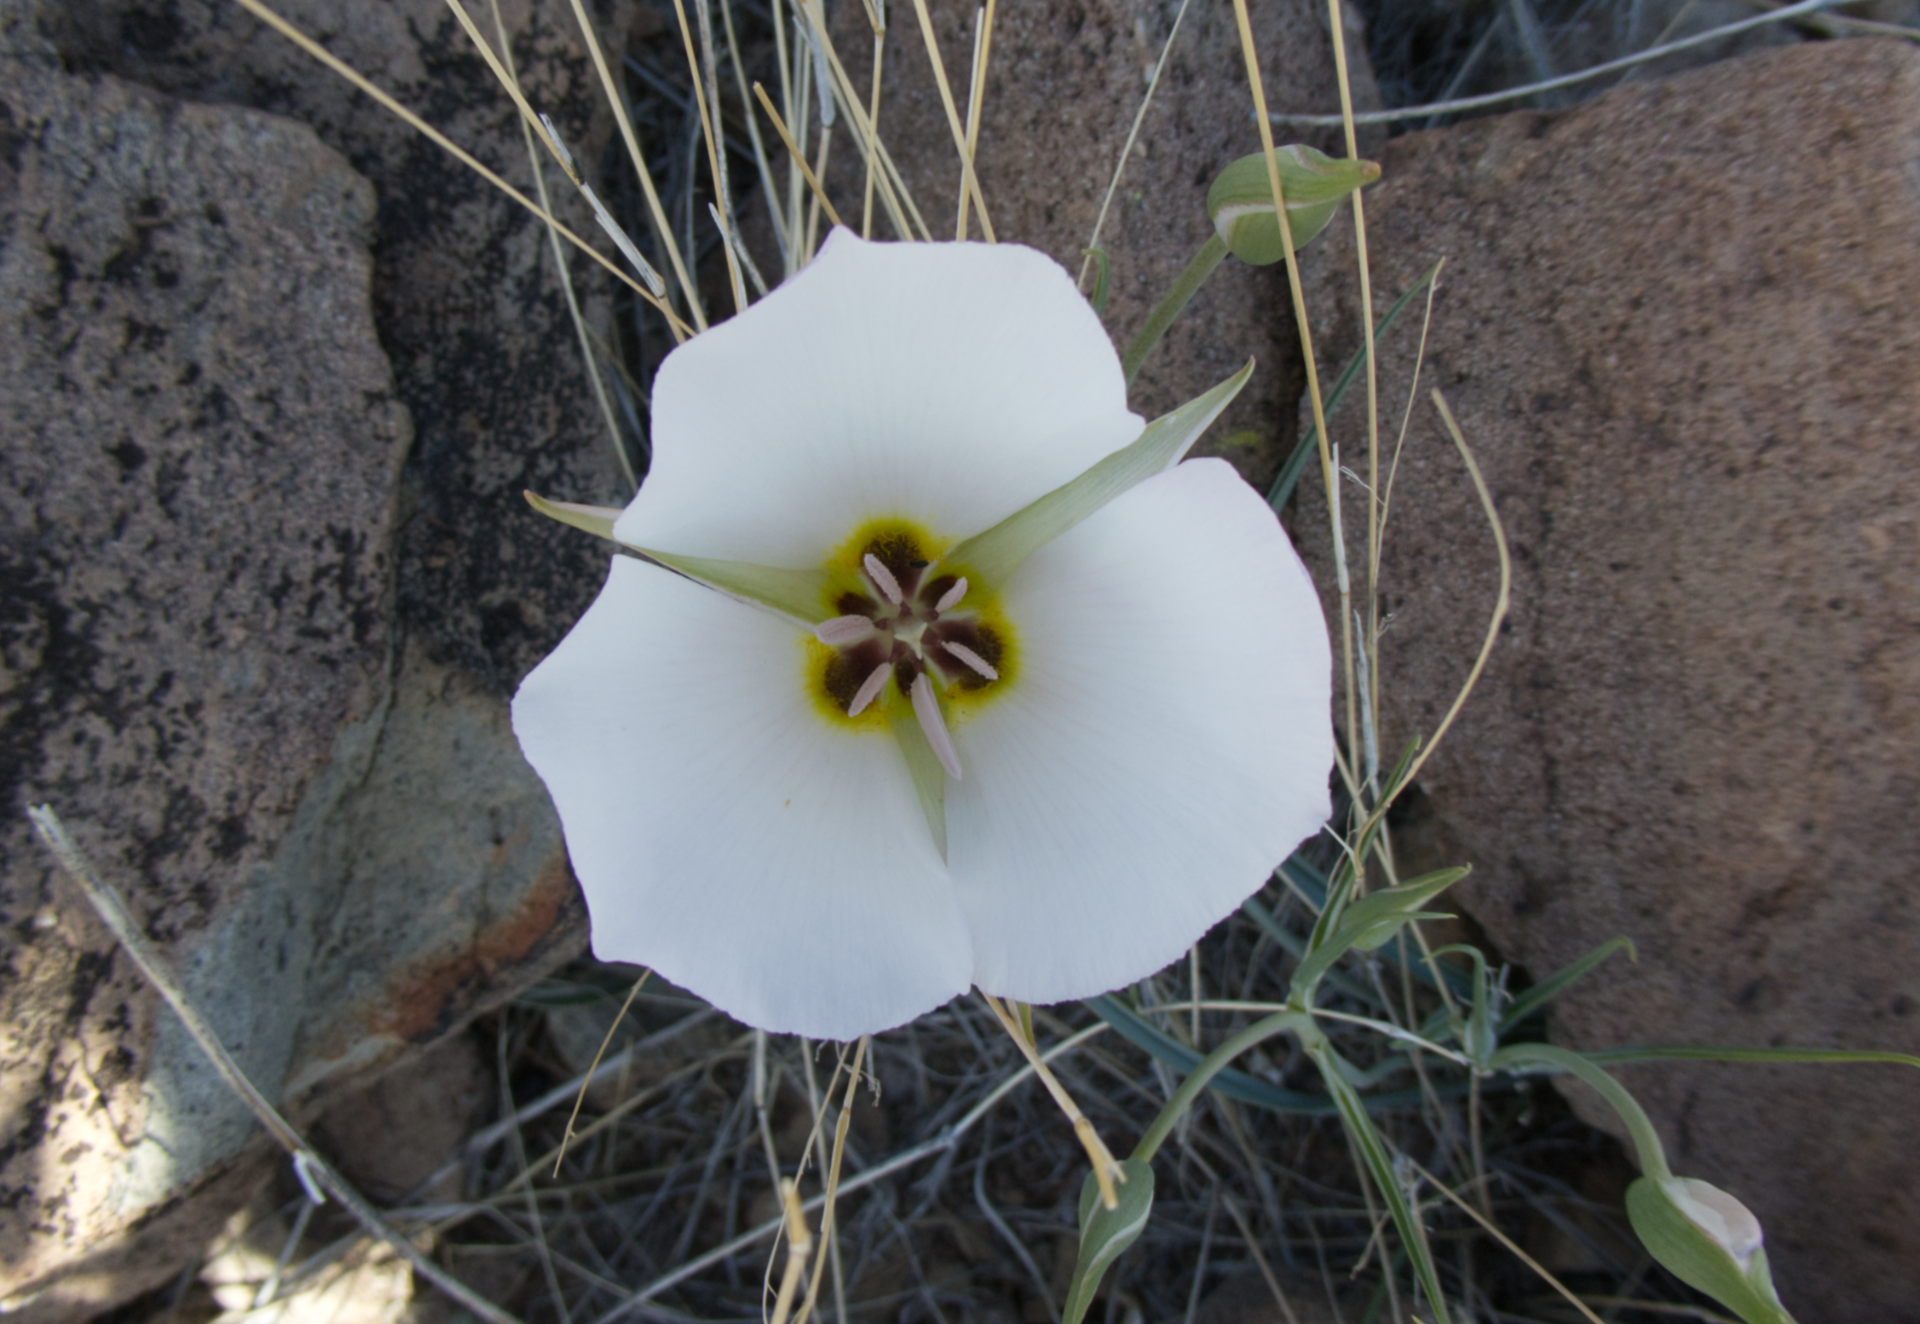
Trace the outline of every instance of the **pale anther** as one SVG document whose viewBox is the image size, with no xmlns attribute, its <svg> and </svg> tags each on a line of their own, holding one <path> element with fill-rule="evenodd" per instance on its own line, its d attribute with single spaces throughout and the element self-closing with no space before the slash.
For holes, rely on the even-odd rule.
<svg viewBox="0 0 1920 1324">
<path fill-rule="evenodd" d="M 904 599 L 902 591 L 892 572 L 873 553 L 868 553 L 864 556 L 863 565 L 872 582 L 893 605 L 901 605 Z"/>
<path fill-rule="evenodd" d="M 924 671 L 914 681 L 911 687 L 911 700 L 915 715 L 935 754 L 948 775 L 957 781 L 961 779 L 961 770 L 956 751 L 939 709 L 932 685 Z"/>
<path fill-rule="evenodd" d="M 856 692 L 847 712 L 850 717 L 857 716 L 865 710 L 881 692 L 892 669 L 891 662 L 878 665 L 868 676 Z"/>
<path fill-rule="evenodd" d="M 988 661 L 973 650 L 963 645 L 948 641 L 941 641 L 941 647 L 984 678 L 990 680 L 999 680 L 999 673 Z"/>
<path fill-rule="evenodd" d="M 873 623 L 868 617 L 856 614 L 838 616 L 821 623 L 814 628 L 815 637 L 822 643 L 831 646 L 841 646 L 864 638 L 873 628 Z"/>
<path fill-rule="evenodd" d="M 962 576 L 936 601 L 936 611 L 941 612 L 950 611 L 962 601 L 968 589 L 968 581 Z"/>
</svg>

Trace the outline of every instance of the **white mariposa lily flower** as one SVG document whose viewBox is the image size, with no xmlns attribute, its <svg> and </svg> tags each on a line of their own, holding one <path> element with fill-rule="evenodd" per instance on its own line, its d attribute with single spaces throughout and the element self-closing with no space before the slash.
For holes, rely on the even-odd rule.
<svg viewBox="0 0 1920 1324">
<path fill-rule="evenodd" d="M 1245 380 L 1246 373 L 1142 432 L 1106 333 L 1063 269 L 1040 253 L 1012 245 L 868 243 L 837 230 L 810 265 L 758 304 L 678 348 L 660 365 L 653 396 L 653 462 L 646 484 L 624 512 L 542 504 L 682 572 L 620 554 L 599 599 L 514 696 L 513 729 L 557 806 L 601 958 L 645 964 L 751 1026 L 841 1040 L 901 1024 L 970 988 L 1036 1004 L 1094 996 L 1168 964 L 1255 889 L 1328 814 L 1330 661 L 1324 619 L 1307 575 L 1268 506 L 1218 459 L 1173 464 Z"/>
</svg>

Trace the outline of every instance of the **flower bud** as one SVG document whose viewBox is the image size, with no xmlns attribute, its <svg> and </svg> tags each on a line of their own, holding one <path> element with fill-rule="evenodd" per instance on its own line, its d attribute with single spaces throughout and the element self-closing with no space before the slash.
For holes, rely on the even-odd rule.
<svg viewBox="0 0 1920 1324">
<path fill-rule="evenodd" d="M 1269 265 L 1282 259 L 1283 247 L 1264 153 L 1255 153 L 1233 162 L 1220 173 L 1208 192 L 1207 207 L 1219 236 L 1232 254 L 1251 265 Z M 1370 161 L 1332 158 L 1310 147 L 1296 144 L 1277 148 L 1275 152 L 1293 245 L 1296 250 L 1316 237 L 1329 224 L 1341 201 L 1350 193 L 1380 178 L 1380 166 Z"/>
<path fill-rule="evenodd" d="M 1753 1213 L 1735 1197 L 1700 1179 L 1641 1177 L 1628 1188 L 1626 1203 L 1629 1217 L 1637 1235 L 1654 1258 L 1683 1281 L 1717 1299 L 1751 1324 L 1782 1324 L 1791 1320 L 1774 1289 L 1764 1250 L 1761 1225 Z"/>
</svg>

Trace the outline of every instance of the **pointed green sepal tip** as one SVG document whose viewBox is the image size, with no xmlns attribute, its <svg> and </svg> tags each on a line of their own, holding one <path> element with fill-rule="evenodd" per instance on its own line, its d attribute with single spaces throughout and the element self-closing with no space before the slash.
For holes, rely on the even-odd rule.
<svg viewBox="0 0 1920 1324">
<path fill-rule="evenodd" d="M 619 508 L 599 507 L 578 503 L 553 501 L 526 489 L 522 495 L 534 510 L 551 519 L 610 541 L 615 541 L 612 530 L 615 522 L 622 513 Z"/>
<path fill-rule="evenodd" d="M 1734 1311 L 1747 1324 L 1792 1324 L 1792 1319 L 1779 1300 L 1770 1275 L 1759 1222 L 1736 1198 L 1701 1180 L 1676 1177 L 1640 1177 L 1627 1189 L 1626 1206 L 1632 1226 L 1649 1253 L 1674 1275 Z"/>
<path fill-rule="evenodd" d="M 1255 153 L 1233 162 L 1222 171 L 1209 190 L 1206 207 L 1220 237 L 1234 256 L 1251 265 L 1268 265 L 1283 259 L 1284 249 L 1264 153 Z M 1274 149 L 1294 248 L 1298 250 L 1320 234 L 1330 223 L 1338 207 L 1349 194 L 1379 179 L 1380 167 L 1371 161 L 1332 158 L 1310 147 L 1298 143 Z"/>
</svg>

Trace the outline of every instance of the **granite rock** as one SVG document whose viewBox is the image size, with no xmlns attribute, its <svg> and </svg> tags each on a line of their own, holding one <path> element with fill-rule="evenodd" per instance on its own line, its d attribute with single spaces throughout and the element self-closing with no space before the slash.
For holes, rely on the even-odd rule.
<svg viewBox="0 0 1920 1324">
<path fill-rule="evenodd" d="M 1801 45 L 1615 91 L 1561 115 L 1517 114 L 1393 140 L 1368 206 L 1375 289 L 1382 305 L 1445 256 L 1422 382 L 1444 390 L 1477 455 L 1512 543 L 1515 606 L 1473 702 L 1422 774 L 1424 798 L 1401 840 L 1413 862 L 1473 863 L 1459 896 L 1505 955 L 1540 977 L 1618 933 L 1638 944 L 1639 964 L 1615 961 L 1562 1002 L 1553 1035 L 1578 1047 L 1652 1041 L 1920 1050 L 1920 913 L 1912 878 L 1920 849 L 1920 548 L 1920 400 L 1911 388 L 1920 342 L 1919 52 L 1864 40 Z M 1736 1192 L 1761 1218 L 1783 1300 L 1802 1317 L 1844 1322 L 1920 1320 L 1920 1148 L 1914 1144 L 1916 1076 L 1909 1068 L 1673 1064 L 1624 1072 L 1668 1143 L 1674 1168 Z M 1382 745 L 1387 757 L 1436 725 L 1477 652 L 1495 591 L 1495 559 L 1477 499 L 1422 390 L 1394 488 L 1384 574 Z M 1349 242 L 1336 236 L 1314 285 L 1331 319 L 1322 354 L 1336 364 L 1357 346 Z M 1417 331 L 1411 322 L 1383 350 L 1383 401 L 1406 400 Z M 1356 409 L 1334 427 L 1352 457 L 1363 443 Z M 1325 527 L 1318 491 L 1302 494 L 1301 527 Z M 1345 527 L 1365 526 L 1356 496 Z"/>
<path fill-rule="evenodd" d="M 325 797 L 327 762 L 369 736 L 388 695 L 390 536 L 399 464 L 411 433 L 368 319 L 372 190 L 304 127 L 256 112 L 172 103 L 110 78 L 86 79 L 0 62 L 0 310 L 0 403 L 8 445 L 0 454 L 2 597 L 0 907 L 8 933 L 0 997 L 0 1299 L 39 1292 L 44 1273 L 84 1251 L 97 1259 L 65 1300 L 77 1310 L 157 1269 L 127 1240 L 136 1226 L 156 1245 L 183 1192 L 215 1179 L 253 1130 L 79 899 L 56 878 L 23 821 L 26 804 L 52 801 L 105 873 L 129 893 L 145 931 L 173 954 L 250 1074 L 272 1083 L 289 1066 L 314 918 L 279 866 Z"/>
</svg>

